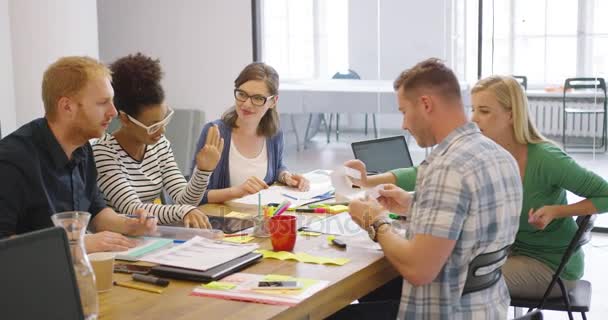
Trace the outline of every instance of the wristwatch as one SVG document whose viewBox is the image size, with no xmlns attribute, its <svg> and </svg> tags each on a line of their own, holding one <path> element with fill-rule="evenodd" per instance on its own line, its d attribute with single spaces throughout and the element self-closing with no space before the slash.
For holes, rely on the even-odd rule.
<svg viewBox="0 0 608 320">
<path fill-rule="evenodd" d="M 383 216 L 375 220 L 369 227 L 367 231 L 368 231 L 369 238 L 375 242 L 378 242 L 377 238 L 378 232 L 378 231 L 382 225 L 389 224 L 389 225 L 393 222 L 387 217 Z"/>
</svg>

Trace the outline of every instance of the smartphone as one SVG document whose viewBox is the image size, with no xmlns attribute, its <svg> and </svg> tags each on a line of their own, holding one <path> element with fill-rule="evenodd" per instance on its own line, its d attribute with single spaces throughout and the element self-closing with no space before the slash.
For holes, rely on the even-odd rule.
<svg viewBox="0 0 608 320">
<path fill-rule="evenodd" d="M 120 273 L 137 274 L 148 274 L 150 271 L 152 267 L 150 266 L 145 266 L 130 264 L 115 264 L 114 267 L 114 272 Z"/>
<path fill-rule="evenodd" d="M 259 281 L 254 289 L 275 290 L 281 290 L 298 289 L 302 288 L 299 282 L 295 281 Z"/>
</svg>

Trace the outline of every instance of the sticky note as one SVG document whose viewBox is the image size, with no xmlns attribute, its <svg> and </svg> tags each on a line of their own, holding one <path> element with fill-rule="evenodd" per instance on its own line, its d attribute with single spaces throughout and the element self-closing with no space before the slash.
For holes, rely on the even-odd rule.
<svg viewBox="0 0 608 320">
<path fill-rule="evenodd" d="M 301 236 L 308 236 L 315 237 L 321 235 L 321 233 L 309 231 L 301 231 L 297 233 Z"/>
<path fill-rule="evenodd" d="M 232 283 L 225 282 L 213 281 L 214 282 L 209 282 L 211 283 L 200 285 L 208 289 L 221 290 L 230 290 L 236 288 L 236 285 Z"/>
<path fill-rule="evenodd" d="M 250 218 L 253 216 L 250 214 L 234 211 L 233 211 L 229 213 L 224 217 L 236 218 L 245 219 Z"/>
<path fill-rule="evenodd" d="M 253 236 L 238 236 L 234 237 L 226 237 L 222 239 L 223 241 L 228 242 L 241 244 L 243 243 L 247 243 L 255 239 Z"/>
</svg>

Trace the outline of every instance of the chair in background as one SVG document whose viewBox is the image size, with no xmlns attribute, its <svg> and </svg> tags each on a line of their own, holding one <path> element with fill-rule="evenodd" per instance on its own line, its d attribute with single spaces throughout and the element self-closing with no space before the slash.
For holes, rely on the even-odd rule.
<svg viewBox="0 0 608 320">
<path fill-rule="evenodd" d="M 512 76 L 524 89 L 524 91 L 527 91 L 527 78 L 526 76 L 522 76 L 512 75 Z"/>
<path fill-rule="evenodd" d="M 586 312 L 590 310 L 591 292 L 591 283 L 584 280 L 578 280 L 574 282 L 574 287 L 567 292 L 564 284 L 561 278 L 561 274 L 573 253 L 591 240 L 591 232 L 596 215 L 579 216 L 576 221 L 578 226 L 578 229 L 568 246 L 552 279 L 542 298 L 539 300 L 511 296 L 511 306 L 516 307 L 529 308 L 528 312 L 534 309 L 542 309 L 558 311 L 564 311 L 568 313 L 569 319 L 573 319 L 572 312 L 580 312 L 583 319 L 586 319 Z M 553 289 L 557 283 L 561 291 L 562 297 L 548 298 L 549 294 Z"/>
<path fill-rule="evenodd" d="M 606 117 L 608 113 L 607 108 L 607 92 L 605 80 L 602 78 L 569 78 L 565 80 L 563 96 L 562 100 L 563 104 L 562 146 L 566 151 L 566 134 L 569 115 L 572 115 L 572 127 L 574 127 L 576 115 L 580 115 L 582 124 L 582 115 L 595 115 L 595 128 L 598 129 L 598 118 L 602 115 L 602 131 L 601 140 L 599 145 L 579 145 L 578 148 L 598 148 L 602 149 L 606 152 L 608 144 L 607 138 Z M 601 95 L 597 99 L 603 99 L 601 106 L 595 103 L 588 107 L 578 107 L 580 106 L 573 107 L 567 104 L 568 95 L 572 93 L 570 91 L 575 91 L 578 90 L 593 90 Z"/>
<path fill-rule="evenodd" d="M 484 268 L 496 265 L 498 263 L 506 259 L 508 255 L 508 250 L 510 246 L 507 246 L 499 250 L 493 252 L 481 254 L 474 258 L 469 265 L 467 276 L 462 295 L 465 295 L 469 293 L 483 290 L 492 286 L 501 279 L 502 273 L 500 267 L 497 267 L 488 273 L 477 275 L 478 270 Z"/>
<path fill-rule="evenodd" d="M 514 320 L 543 320 L 543 316 L 541 311 L 539 310 L 535 310 L 533 311 L 528 313 L 520 317 L 513 319 Z"/>
</svg>

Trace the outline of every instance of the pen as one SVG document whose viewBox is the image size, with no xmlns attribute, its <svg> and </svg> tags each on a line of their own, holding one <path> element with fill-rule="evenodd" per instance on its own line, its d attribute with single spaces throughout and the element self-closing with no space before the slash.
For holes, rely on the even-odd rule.
<svg viewBox="0 0 608 320">
<path fill-rule="evenodd" d="M 247 236 L 250 234 L 244 233 L 241 233 L 237 234 L 226 234 L 224 235 L 225 239 L 227 237 L 236 237 L 243 236 Z"/>
<path fill-rule="evenodd" d="M 287 210 L 293 212 L 310 213 L 327 213 L 330 211 L 326 208 L 320 207 L 316 208 L 299 208 L 289 209 Z"/>
<path fill-rule="evenodd" d="M 169 280 L 160 278 L 153 276 L 149 275 L 137 274 L 132 274 L 132 276 L 133 280 L 152 284 L 164 287 L 166 287 L 170 284 Z"/>
<path fill-rule="evenodd" d="M 290 199 L 298 201 L 296 200 L 299 200 L 295 197 L 287 194 L 281 194 L 281 195 Z"/>
<path fill-rule="evenodd" d="M 127 218 L 132 218 L 139 219 L 140 217 L 141 216 L 133 215 L 126 215 Z M 146 219 L 151 219 L 156 217 L 153 215 L 148 215 L 147 214 Z"/>
<path fill-rule="evenodd" d="M 123 287 L 141 290 L 159 294 L 162 293 L 162 289 L 150 288 L 133 283 L 126 282 L 114 281 L 113 284 L 117 286 L 121 286 Z"/>
<path fill-rule="evenodd" d="M 173 243 L 176 244 L 181 244 L 186 242 L 186 240 L 173 240 Z"/>
</svg>

